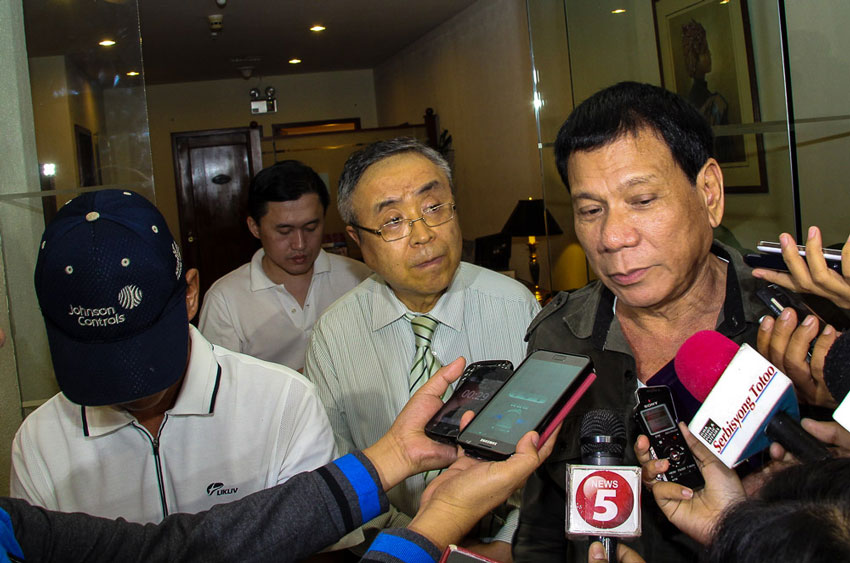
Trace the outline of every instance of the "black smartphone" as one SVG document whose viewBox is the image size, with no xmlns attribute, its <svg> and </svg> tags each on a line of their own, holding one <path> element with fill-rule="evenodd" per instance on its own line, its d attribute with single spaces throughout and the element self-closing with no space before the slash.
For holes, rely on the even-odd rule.
<svg viewBox="0 0 850 563">
<path fill-rule="evenodd" d="M 781 247 L 779 242 L 761 241 L 757 244 L 758 253 L 749 253 L 744 256 L 745 263 L 752 267 L 764 268 L 782 271 L 789 271 L 781 254 Z M 841 250 L 826 248 L 822 250 L 827 266 L 840 273 L 842 272 Z M 797 245 L 798 252 L 805 260 L 806 252 L 805 246 Z"/>
<path fill-rule="evenodd" d="M 670 390 L 666 385 L 641 387 L 636 390 L 637 405 L 634 410 L 634 418 L 642 433 L 650 439 L 650 455 L 655 459 L 669 459 L 669 469 L 660 476 L 662 480 L 674 482 L 695 490 L 703 488 L 705 483 L 701 473 L 678 425 L 678 419 Z"/>
<path fill-rule="evenodd" d="M 443 406 L 425 426 L 425 434 L 434 440 L 454 444 L 459 433 L 459 427 L 462 415 L 467 411 L 472 409 L 476 414 L 513 374 L 513 363 L 507 360 L 490 360 L 472 363 L 466 367 L 452 394 Z"/>
<path fill-rule="evenodd" d="M 547 435 L 585 391 L 593 381 L 592 364 L 590 357 L 539 350 L 528 356 L 516 370 L 513 375 L 487 403 L 458 437 L 457 443 L 465 448 L 467 454 L 485 459 L 500 460 L 510 457 L 516 450 L 516 444 L 523 435 L 532 430 Z"/>
<path fill-rule="evenodd" d="M 796 294 L 776 284 L 770 284 L 757 290 L 756 294 L 759 298 L 768 308 L 774 316 L 778 317 L 784 309 L 789 307 L 793 309 L 796 313 L 798 323 L 802 322 L 808 315 L 813 315 L 819 324 L 818 329 L 818 334 L 825 324 L 823 319 Z"/>
</svg>

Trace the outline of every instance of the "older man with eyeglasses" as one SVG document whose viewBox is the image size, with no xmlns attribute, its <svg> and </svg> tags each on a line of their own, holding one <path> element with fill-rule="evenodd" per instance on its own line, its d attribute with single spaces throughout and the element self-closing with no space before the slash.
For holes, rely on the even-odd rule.
<svg viewBox="0 0 850 563">
<path fill-rule="evenodd" d="M 470 363 L 481 360 L 506 359 L 518 364 L 525 356 L 524 333 L 540 307 L 526 287 L 503 275 L 460 261 L 462 241 L 453 194 L 450 168 L 439 153 L 413 139 L 401 138 L 377 142 L 349 156 L 339 183 L 338 208 L 352 238 L 360 247 L 364 260 L 376 273 L 332 305 L 316 323 L 307 355 L 305 375 L 315 383 L 330 418 L 340 454 L 367 446 L 385 433 L 411 395 L 435 370 L 462 355 Z M 427 478 L 425 474 L 411 477 L 388 493 L 394 508 L 391 520 L 378 525 L 404 525 L 415 512 Z M 500 528 L 501 521 L 480 533 L 497 540 L 486 551 L 505 559 L 515 524 Z"/>
</svg>

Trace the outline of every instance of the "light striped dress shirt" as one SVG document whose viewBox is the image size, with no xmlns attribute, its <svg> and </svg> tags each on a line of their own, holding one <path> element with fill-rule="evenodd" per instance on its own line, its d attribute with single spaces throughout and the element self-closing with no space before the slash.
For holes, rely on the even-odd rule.
<svg viewBox="0 0 850 563">
<path fill-rule="evenodd" d="M 306 376 L 314 383 L 328 414 L 340 454 L 370 446 L 386 432 L 409 398 L 408 376 L 415 351 L 415 341 L 410 322 L 403 316 L 408 310 L 376 273 L 331 305 L 316 323 L 306 358 Z M 522 284 L 495 272 L 462 261 L 448 289 L 429 314 L 440 322 L 433 336 L 432 351 L 444 366 L 461 355 L 469 362 L 506 359 L 518 365 L 525 356 L 524 336 L 527 327 L 540 309 L 534 297 Z M 424 485 L 423 475 L 410 478 L 387 494 L 392 504 L 407 515 L 415 515 Z M 393 520 L 392 525 L 405 525 L 408 519 Z"/>
</svg>

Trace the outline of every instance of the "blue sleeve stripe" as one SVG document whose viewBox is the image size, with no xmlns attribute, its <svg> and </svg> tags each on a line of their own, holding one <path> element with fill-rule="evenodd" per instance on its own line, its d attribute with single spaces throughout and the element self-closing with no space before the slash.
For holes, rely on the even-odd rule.
<svg viewBox="0 0 850 563">
<path fill-rule="evenodd" d="M 24 555 L 14 535 L 11 519 L 8 513 L 4 510 L 0 508 L 0 561 L 9 561 L 8 555 L 10 555 L 23 561 Z"/>
<path fill-rule="evenodd" d="M 380 533 L 369 548 L 369 552 L 380 552 L 385 553 L 406 563 L 434 563 L 435 559 L 425 550 L 417 544 L 406 539 L 398 536 L 385 533 Z M 365 557 L 368 559 L 368 551 Z"/>
<path fill-rule="evenodd" d="M 366 522 L 378 516 L 382 511 L 380 505 L 379 490 L 370 473 L 353 454 L 348 454 L 334 461 L 334 463 L 343 473 L 349 481 L 357 496 L 362 516 L 362 522 Z"/>
</svg>

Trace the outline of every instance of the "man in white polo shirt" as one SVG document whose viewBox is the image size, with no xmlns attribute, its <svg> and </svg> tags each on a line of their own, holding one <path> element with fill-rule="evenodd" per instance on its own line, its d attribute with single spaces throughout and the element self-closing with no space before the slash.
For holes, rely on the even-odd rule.
<svg viewBox="0 0 850 563">
<path fill-rule="evenodd" d="M 261 359 L 282 364 L 302 372 L 307 348 L 315 321 L 328 306 L 371 274 L 371 270 L 361 262 L 326 252 L 321 248 L 325 215 L 329 202 L 329 193 L 323 181 L 311 168 L 295 160 L 286 160 L 264 169 L 257 174 L 250 184 L 248 228 L 263 243 L 250 262 L 229 273 L 214 283 L 204 297 L 199 329 L 211 342 Z"/>
<path fill-rule="evenodd" d="M 13 442 L 11 494 L 48 509 L 154 523 L 175 512 L 199 512 L 283 482 L 297 473 L 323 466 L 336 455 L 329 421 L 311 383 L 293 370 L 211 345 L 188 321 L 197 313 L 198 270 L 184 272 L 180 252 L 158 210 L 139 194 L 115 190 L 85 193 L 64 206 L 44 231 L 36 265 L 35 288 L 46 326 L 56 379 L 61 391 L 25 419 Z"/>
</svg>

